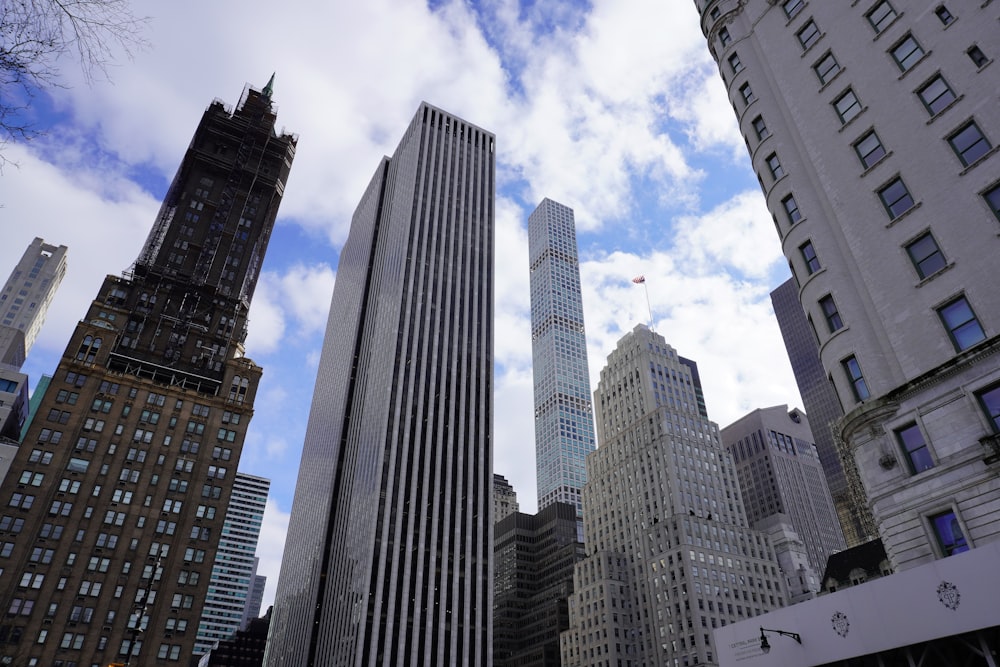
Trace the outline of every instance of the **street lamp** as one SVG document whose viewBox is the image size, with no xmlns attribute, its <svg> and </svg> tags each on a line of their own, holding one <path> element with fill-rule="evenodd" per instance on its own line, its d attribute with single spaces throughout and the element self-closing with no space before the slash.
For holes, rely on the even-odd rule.
<svg viewBox="0 0 1000 667">
<path fill-rule="evenodd" d="M 774 633 L 778 635 L 790 637 L 800 644 L 802 643 L 800 635 L 797 633 L 773 629 L 764 629 L 762 626 L 760 629 L 761 633 L 760 638 L 760 647 L 763 653 L 768 654 L 771 648 L 765 633 L 766 632 Z"/>
</svg>

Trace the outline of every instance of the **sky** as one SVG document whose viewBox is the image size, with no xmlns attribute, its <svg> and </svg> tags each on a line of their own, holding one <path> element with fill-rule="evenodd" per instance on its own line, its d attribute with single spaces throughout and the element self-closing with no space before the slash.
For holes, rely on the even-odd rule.
<svg viewBox="0 0 1000 667">
<path fill-rule="evenodd" d="M 758 407 L 801 405 L 768 294 L 790 276 L 718 72 L 708 53 L 691 0 L 597 0 L 582 2 L 511 0 L 377 0 L 334 2 L 231 0 L 160 2 L 137 0 L 135 14 L 146 18 L 146 47 L 115 62 L 106 78 L 88 83 L 70 61 L 61 66 L 62 85 L 35 100 L 32 112 L 43 135 L 28 143 L 6 144 L 0 185 L 0 278 L 6 275 L 35 236 L 68 247 L 69 270 L 24 369 L 33 383 L 54 370 L 77 321 L 83 316 L 106 274 L 120 274 L 134 262 L 201 115 L 214 98 L 235 105 L 247 83 L 261 88 L 275 72 L 274 98 L 280 127 L 299 136 L 297 153 L 250 313 L 246 355 L 265 368 L 239 470 L 272 479 L 258 555 L 268 580 L 264 609 L 273 600 L 312 391 L 338 258 L 354 209 L 381 156 L 391 154 L 420 102 L 427 101 L 495 133 L 497 147 L 494 470 L 511 481 L 523 512 L 536 511 L 526 218 L 543 197 L 575 209 L 592 389 L 615 343 L 638 323 L 650 323 L 679 353 L 698 362 L 710 418 L 722 427 Z"/>
</svg>

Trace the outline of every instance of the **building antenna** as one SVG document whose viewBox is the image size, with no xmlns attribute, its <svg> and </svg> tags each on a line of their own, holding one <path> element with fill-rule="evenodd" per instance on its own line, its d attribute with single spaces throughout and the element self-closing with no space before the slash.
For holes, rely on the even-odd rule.
<svg viewBox="0 0 1000 667">
<path fill-rule="evenodd" d="M 641 274 L 632 279 L 633 283 L 642 285 L 644 289 L 647 302 L 647 306 L 649 317 L 649 327 L 651 331 L 655 331 L 653 321 L 650 302 L 648 292 L 648 287 L 646 284 L 646 280 L 644 275 Z"/>
</svg>

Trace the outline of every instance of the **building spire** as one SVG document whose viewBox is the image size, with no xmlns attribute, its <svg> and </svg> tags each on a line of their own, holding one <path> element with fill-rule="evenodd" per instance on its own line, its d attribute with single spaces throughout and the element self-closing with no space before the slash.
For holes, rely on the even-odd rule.
<svg viewBox="0 0 1000 667">
<path fill-rule="evenodd" d="M 274 83 L 275 73 L 272 74 L 268 82 L 265 86 L 262 91 L 262 95 L 266 98 L 270 100 L 273 94 L 273 87 Z"/>
</svg>

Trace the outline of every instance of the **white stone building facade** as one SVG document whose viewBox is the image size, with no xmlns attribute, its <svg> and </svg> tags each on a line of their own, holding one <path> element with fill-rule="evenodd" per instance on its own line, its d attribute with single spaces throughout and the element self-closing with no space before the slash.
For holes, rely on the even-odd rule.
<svg viewBox="0 0 1000 667">
<path fill-rule="evenodd" d="M 716 664 L 711 630 L 785 605 L 785 594 L 774 555 L 766 536 L 749 528 L 731 458 L 721 444 L 717 426 L 707 418 L 696 363 L 680 356 L 657 334 L 640 324 L 622 338 L 603 369 L 595 398 L 599 448 L 587 458 L 588 481 L 583 490 L 586 558 L 575 567 L 574 592 L 569 602 L 570 629 L 562 634 L 560 647 L 563 667 L 650 666 Z"/>
<path fill-rule="evenodd" d="M 798 288 L 800 300 L 817 337 L 822 362 L 846 412 L 838 434 L 856 463 L 881 537 L 896 571 L 991 542 L 1000 536 L 1000 296 L 994 275 L 1000 248 L 1000 117 L 996 110 L 1000 70 L 992 61 L 1000 52 L 996 36 L 1000 4 L 885 0 L 826 2 L 798 0 L 697 0 L 703 31 L 727 89 Z"/>
</svg>

